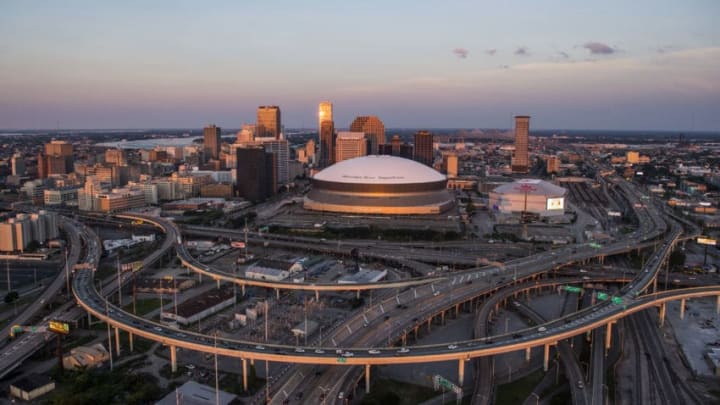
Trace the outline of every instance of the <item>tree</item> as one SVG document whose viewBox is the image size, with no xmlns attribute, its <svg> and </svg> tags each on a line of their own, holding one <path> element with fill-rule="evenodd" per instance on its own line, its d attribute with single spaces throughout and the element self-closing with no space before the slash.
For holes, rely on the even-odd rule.
<svg viewBox="0 0 720 405">
<path fill-rule="evenodd" d="M 686 254 L 679 250 L 675 250 L 677 251 L 672 252 L 669 258 L 669 263 L 671 267 L 680 267 L 684 265 L 686 258 Z"/>
<path fill-rule="evenodd" d="M 7 304 L 11 304 L 19 298 L 19 295 L 17 291 L 10 291 L 5 295 L 4 300 L 4 302 Z"/>
</svg>

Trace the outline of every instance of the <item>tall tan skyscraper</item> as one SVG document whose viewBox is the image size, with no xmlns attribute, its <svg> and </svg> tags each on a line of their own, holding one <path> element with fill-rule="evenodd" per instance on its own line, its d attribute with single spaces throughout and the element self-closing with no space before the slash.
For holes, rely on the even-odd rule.
<svg viewBox="0 0 720 405">
<path fill-rule="evenodd" d="M 341 161 L 363 156 L 367 155 L 367 144 L 364 133 L 360 132 L 339 132 L 336 141 L 336 157 L 335 159 L 336 163 Z"/>
<path fill-rule="evenodd" d="M 368 155 L 377 155 L 379 150 L 378 146 L 385 144 L 385 128 L 383 122 L 376 116 L 359 116 L 354 120 L 350 126 L 350 132 L 361 132 L 365 133 L 366 137 L 369 141 Z"/>
<path fill-rule="evenodd" d="M 214 125 L 214 124 L 208 126 L 204 128 L 204 139 L 203 146 L 205 153 L 206 159 L 219 159 L 220 154 L 221 140 L 221 128 Z"/>
<path fill-rule="evenodd" d="M 281 120 L 281 112 L 279 106 L 259 106 L 257 112 L 257 116 L 256 137 L 272 137 L 276 139 L 280 139 L 280 135 L 282 131 Z"/>
<path fill-rule="evenodd" d="M 74 168 L 73 161 L 73 145 L 64 141 L 53 140 L 49 143 L 45 144 L 45 154 L 38 157 L 38 172 L 40 178 L 45 178 L 52 175 L 59 174 L 67 174 L 73 172 Z"/>
<path fill-rule="evenodd" d="M 415 161 L 419 162 L 431 167 L 433 166 L 434 159 L 433 150 L 433 134 L 428 131 L 418 131 L 414 137 L 414 151 L 413 155 Z"/>
<path fill-rule="evenodd" d="M 529 169 L 528 139 L 529 137 L 529 126 L 530 116 L 515 116 L 515 151 L 511 163 L 511 169 L 513 173 L 528 173 Z"/>
<path fill-rule="evenodd" d="M 319 163 L 320 167 L 326 167 L 334 163 L 335 149 L 335 136 L 333 116 L 333 105 L 329 102 L 320 102 L 318 110 L 318 128 L 320 147 L 320 156 Z"/>
</svg>

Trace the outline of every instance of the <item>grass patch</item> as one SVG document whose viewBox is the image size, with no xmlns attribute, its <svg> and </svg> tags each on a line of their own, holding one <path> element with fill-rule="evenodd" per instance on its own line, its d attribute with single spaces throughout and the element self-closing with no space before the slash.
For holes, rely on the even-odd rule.
<svg viewBox="0 0 720 405">
<path fill-rule="evenodd" d="M 364 397 L 361 404 L 366 405 L 412 405 L 420 403 L 435 397 L 440 393 L 434 391 L 432 388 L 410 384 L 388 379 L 377 379 L 372 383 L 370 393 Z M 448 392 L 448 399 L 454 399 L 453 394 Z"/>
<path fill-rule="evenodd" d="M 54 405 L 138 404 L 154 403 L 163 396 L 163 391 L 159 388 L 157 379 L 150 374 L 138 373 L 128 373 L 120 369 L 109 371 L 105 369 L 95 369 L 80 371 L 66 371 L 62 376 L 55 374 L 56 390 L 49 394 L 44 403 Z"/>
<path fill-rule="evenodd" d="M 145 299 L 136 299 L 136 316 L 143 316 L 154 310 L 158 309 L 160 306 L 160 298 L 149 298 Z M 133 307 L 132 301 L 128 305 L 123 306 L 123 310 L 127 312 L 132 313 Z"/>
<path fill-rule="evenodd" d="M 514 382 L 506 384 L 500 385 L 497 389 L 496 403 L 501 404 L 515 404 L 522 403 L 530 394 L 537 385 L 543 379 L 544 373 L 541 369 L 535 372 Z"/>
</svg>

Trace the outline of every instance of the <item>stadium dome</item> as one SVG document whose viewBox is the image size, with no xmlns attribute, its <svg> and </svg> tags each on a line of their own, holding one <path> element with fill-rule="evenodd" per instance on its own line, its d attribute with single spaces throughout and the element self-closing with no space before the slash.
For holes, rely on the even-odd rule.
<svg viewBox="0 0 720 405">
<path fill-rule="evenodd" d="M 489 205 L 495 211 L 506 214 L 520 213 L 524 211 L 543 217 L 559 215 L 564 214 L 564 199 L 567 192 L 565 188 L 560 187 L 546 181 L 535 179 L 523 179 L 517 181 L 499 186 L 490 193 Z"/>
<path fill-rule="evenodd" d="M 304 207 L 309 210 L 349 213 L 382 214 L 433 214 L 442 212 L 454 206 L 454 198 L 446 188 L 447 178 L 433 169 L 420 163 L 403 158 L 385 155 L 376 156 L 372 155 L 342 161 L 319 172 L 311 179 L 312 189 L 305 197 Z"/>
</svg>

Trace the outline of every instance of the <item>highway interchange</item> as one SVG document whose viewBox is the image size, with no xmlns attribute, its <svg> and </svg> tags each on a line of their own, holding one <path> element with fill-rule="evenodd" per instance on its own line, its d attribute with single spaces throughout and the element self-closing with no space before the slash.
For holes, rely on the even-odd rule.
<svg viewBox="0 0 720 405">
<path fill-rule="evenodd" d="M 327 390 L 313 390 L 310 399 L 334 398 L 362 373 L 368 390 L 371 366 L 454 360 L 458 363 L 458 381 L 462 386 L 466 363 L 474 359 L 485 359 L 497 354 L 542 348 L 544 368 L 548 368 L 550 347 L 561 346 L 564 340 L 589 332 L 606 342 L 606 350 L 611 343 L 612 325 L 619 320 L 648 308 L 663 307 L 669 301 L 711 296 L 720 297 L 720 285 L 655 292 L 659 275 L 676 241 L 696 236 L 696 229 L 686 229 L 651 203 L 644 203 L 634 187 L 623 181 L 616 181 L 630 206 L 634 206 L 639 226 L 634 232 L 597 248 L 587 245 L 572 245 L 516 259 L 500 264 L 453 272 L 448 274 L 369 284 L 340 285 L 331 283 L 279 283 L 245 279 L 201 263 L 186 251 L 181 230 L 171 220 L 130 213 L 115 216 L 120 220 L 143 221 L 159 228 L 165 235 L 162 246 L 142 261 L 145 268 L 174 253 L 188 269 L 221 282 L 235 283 L 241 287 L 253 286 L 279 290 L 289 289 L 315 292 L 384 290 L 375 304 L 357 312 L 329 332 L 323 346 L 291 346 L 222 338 L 175 329 L 128 313 L 108 302 L 104 296 L 117 289 L 117 281 L 109 281 L 102 286 L 103 295 L 96 290 L 93 270 L 78 267 L 73 273 L 72 286 L 74 297 L 84 311 L 114 327 L 117 343 L 120 330 L 168 345 L 173 369 L 177 366 L 176 349 L 181 348 L 242 359 L 244 383 L 247 387 L 247 363 L 264 360 L 305 365 L 273 382 L 274 401 L 281 401 L 303 385 L 296 375 L 307 375 L 321 365 L 358 365 L 364 368 L 331 367 L 322 375 L 315 375 L 315 386 L 331 387 Z M 635 278 L 626 283 L 617 295 L 619 302 L 604 301 L 549 322 L 536 318 L 540 325 L 509 333 L 441 344 L 405 346 L 408 335 L 427 325 L 428 330 L 434 319 L 444 319 L 446 315 L 463 307 L 480 307 L 485 299 L 519 288 L 550 282 L 537 277 L 573 263 L 581 263 L 635 250 L 642 246 L 655 246 L 655 251 Z M 345 255 L 361 243 L 328 241 L 277 235 L 252 234 L 248 242 L 314 252 Z M 85 262 L 96 269 L 101 251 L 99 239 L 89 228 L 66 218 L 62 223 L 70 237 L 69 267 Z M 421 267 L 426 274 L 429 266 L 402 247 L 383 247 L 364 243 L 363 257 L 392 262 L 409 267 Z M 42 342 L 41 334 L 27 336 L 5 347 L 0 355 L 5 363 L 17 365 Z M 575 403 L 594 403 L 604 395 L 596 383 L 586 388 L 576 385 L 572 392 Z M 80 316 L 80 308 L 61 307 L 51 317 L 71 320 Z M 61 273 L 42 296 L 57 294 L 65 280 Z M 40 299 L 23 314 L 29 319 L 44 302 Z M 582 284 L 585 280 L 580 276 L 559 281 L 564 284 Z M 239 239 L 239 232 L 216 230 L 215 234 Z M 472 403 L 486 403 L 488 395 L 477 395 Z M 460 257 L 452 259 L 466 265 L 473 263 L 473 259 Z M 130 279 L 129 274 L 123 274 L 121 284 Z M 204 232 L 196 228 L 193 233 Z"/>
</svg>

